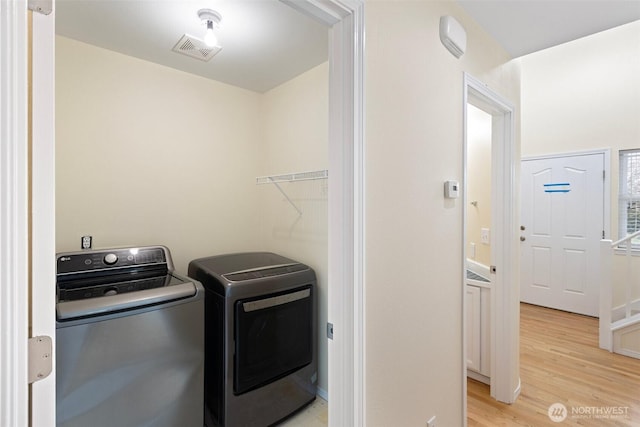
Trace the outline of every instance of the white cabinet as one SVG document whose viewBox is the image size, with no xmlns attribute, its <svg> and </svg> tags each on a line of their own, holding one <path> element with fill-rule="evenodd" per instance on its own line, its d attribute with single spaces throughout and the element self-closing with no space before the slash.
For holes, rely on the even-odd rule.
<svg viewBox="0 0 640 427">
<path fill-rule="evenodd" d="M 481 289 L 476 286 L 471 286 L 467 285 L 465 294 L 466 302 L 466 343 L 467 368 L 480 372 L 481 363 Z"/>
<path fill-rule="evenodd" d="M 483 286 L 466 285 L 465 289 L 466 317 L 466 351 L 468 376 L 483 382 L 488 382 L 490 377 L 490 361 L 489 354 L 490 338 L 489 327 L 490 317 L 489 304 L 490 288 Z"/>
</svg>

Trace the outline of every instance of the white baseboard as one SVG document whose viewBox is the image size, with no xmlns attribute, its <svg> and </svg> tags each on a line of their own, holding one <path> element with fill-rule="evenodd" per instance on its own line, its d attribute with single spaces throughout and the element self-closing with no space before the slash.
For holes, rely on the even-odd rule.
<svg viewBox="0 0 640 427">
<path fill-rule="evenodd" d="M 468 369 L 467 372 L 467 377 L 471 378 L 478 381 L 489 385 L 490 383 L 490 377 L 487 376 L 475 371 Z"/>
<path fill-rule="evenodd" d="M 317 396 L 321 397 L 324 400 L 328 402 L 328 396 L 327 391 L 319 387 L 317 389 Z"/>
<path fill-rule="evenodd" d="M 518 385 L 516 389 L 514 391 L 513 402 L 515 402 L 519 396 L 521 392 L 521 380 L 519 377 L 518 381 Z"/>
</svg>

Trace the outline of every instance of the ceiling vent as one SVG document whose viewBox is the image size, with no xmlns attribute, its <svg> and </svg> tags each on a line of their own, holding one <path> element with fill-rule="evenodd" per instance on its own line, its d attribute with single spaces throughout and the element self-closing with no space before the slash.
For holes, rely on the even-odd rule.
<svg viewBox="0 0 640 427">
<path fill-rule="evenodd" d="M 175 45 L 172 50 L 175 52 L 180 53 L 205 62 L 208 61 L 223 49 L 219 46 L 210 47 L 205 44 L 205 42 L 193 36 L 185 34 Z"/>
</svg>

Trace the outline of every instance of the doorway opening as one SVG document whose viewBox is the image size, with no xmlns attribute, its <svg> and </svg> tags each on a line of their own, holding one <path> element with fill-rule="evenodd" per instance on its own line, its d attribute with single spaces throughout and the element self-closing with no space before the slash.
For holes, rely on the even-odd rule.
<svg viewBox="0 0 640 427">
<path fill-rule="evenodd" d="M 331 262 L 329 273 L 329 319 L 337 328 L 336 339 L 329 343 L 330 393 L 334 402 L 330 415 L 330 425 L 364 425 L 364 373 L 363 278 L 363 248 L 362 244 L 363 224 L 363 108 L 364 20 L 363 1 L 354 1 L 348 5 L 332 0 L 320 4 L 310 1 L 295 2 L 301 9 L 323 22 L 331 30 L 330 47 L 331 70 L 329 167 L 333 175 L 330 194 L 331 231 L 329 237 L 329 255 Z M 54 15 L 34 17 L 34 56 L 39 58 L 37 70 L 34 74 L 34 87 L 54 88 Z M 25 418 L 30 404 L 34 426 L 51 425 L 55 417 L 55 366 L 54 375 L 34 385 L 31 402 L 21 395 L 13 399 L 21 409 L 19 416 Z M 55 252 L 53 234 L 53 209 L 40 209 L 37 219 L 42 221 L 44 231 L 51 235 L 50 246 L 37 248 L 33 258 L 34 270 L 43 270 L 45 280 L 35 281 L 33 293 L 50 296 L 55 269 L 50 268 Z M 34 112 L 34 135 L 47 135 L 46 142 L 52 141 L 54 110 L 53 96 L 49 96 L 46 105 Z M 33 334 L 55 335 L 55 317 L 50 315 L 54 307 L 50 303 L 47 311 L 34 310 Z M 51 186 L 54 182 L 54 158 L 39 144 L 34 144 L 34 156 L 44 159 L 44 167 L 34 169 L 47 172 Z M 41 207 L 43 201 L 51 202 L 54 193 L 45 191 L 39 186 L 34 188 L 33 200 Z M 23 348 L 12 362 L 12 372 L 23 372 L 17 368 L 26 358 Z M 26 31 L 21 21 L 16 20 L 19 35 Z M 41 298 L 43 303 L 53 299 Z M 45 269 L 36 269 L 43 264 Z"/>
<path fill-rule="evenodd" d="M 485 339 L 484 366 L 482 366 L 482 350 L 475 353 L 479 365 L 471 367 L 477 370 L 484 368 L 482 376 L 490 385 L 491 395 L 494 399 L 507 403 L 514 403 L 520 391 L 519 370 L 519 323 L 518 248 L 516 244 L 516 229 L 518 221 L 517 186 L 517 168 L 519 161 L 515 139 L 515 109 L 509 101 L 472 76 L 464 74 L 463 115 L 464 134 L 463 159 L 463 273 L 463 330 L 463 396 L 465 419 L 466 415 L 466 386 L 469 356 L 474 356 L 467 346 L 468 339 L 477 342 L 483 334 L 491 339 Z M 472 116 L 478 116 L 485 129 L 485 140 L 488 134 L 490 148 L 490 179 L 482 185 L 481 191 L 487 192 L 484 210 L 489 216 L 484 225 L 480 225 L 479 236 L 483 250 L 489 245 L 489 254 L 482 255 L 484 260 L 489 263 L 485 270 L 475 269 L 480 273 L 473 284 L 483 283 L 482 278 L 487 279 L 481 289 L 468 289 L 467 260 L 472 252 L 469 238 L 468 221 L 475 201 L 478 206 L 481 200 L 472 200 L 470 181 L 474 179 L 469 174 L 470 141 L 469 126 Z M 479 257 L 480 252 L 476 243 L 475 257 Z M 482 319 L 483 307 L 485 321 L 483 326 Z M 473 323 L 474 318 L 480 325 Z M 475 333 L 469 327 L 475 328 Z"/>
<path fill-rule="evenodd" d="M 467 376 L 486 384 L 490 382 L 490 342 L 489 338 L 491 281 L 490 267 L 493 263 L 491 257 L 491 160 L 492 118 L 490 114 L 467 102 L 467 113 L 466 131 L 467 139 L 467 165 L 466 202 L 467 212 L 465 216 L 466 234 L 466 257 L 464 261 L 465 277 Z"/>
</svg>

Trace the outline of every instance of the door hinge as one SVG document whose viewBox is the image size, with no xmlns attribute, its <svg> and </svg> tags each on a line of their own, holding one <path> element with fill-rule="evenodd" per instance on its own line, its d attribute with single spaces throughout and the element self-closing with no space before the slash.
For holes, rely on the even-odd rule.
<svg viewBox="0 0 640 427">
<path fill-rule="evenodd" d="M 604 241 L 605 237 L 605 232 L 603 229 L 602 234 L 602 238 Z"/>
<path fill-rule="evenodd" d="M 333 324 L 331 323 L 327 323 L 327 338 L 333 340 Z"/>
<path fill-rule="evenodd" d="M 53 0 L 28 0 L 28 9 L 35 12 L 45 15 L 51 14 L 53 7 Z"/>
<path fill-rule="evenodd" d="M 602 175 L 603 179 L 604 181 L 606 176 L 606 172 L 604 169 Z"/>
<path fill-rule="evenodd" d="M 28 339 L 28 372 L 29 384 L 36 382 L 45 378 L 52 372 L 52 339 L 48 336 L 37 336 Z"/>
</svg>

